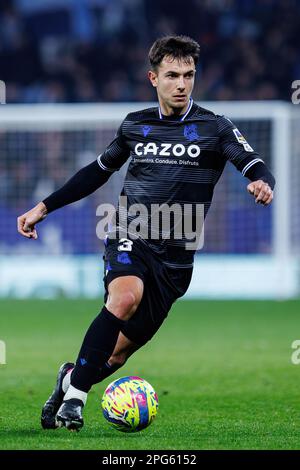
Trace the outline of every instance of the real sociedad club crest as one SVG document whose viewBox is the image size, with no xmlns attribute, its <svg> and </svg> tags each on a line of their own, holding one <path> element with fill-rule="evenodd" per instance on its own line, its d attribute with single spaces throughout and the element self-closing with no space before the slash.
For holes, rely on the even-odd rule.
<svg viewBox="0 0 300 470">
<path fill-rule="evenodd" d="M 184 135 L 187 140 L 192 141 L 199 139 L 199 137 L 197 127 L 195 124 L 190 124 L 192 125 L 186 125 L 184 128 Z"/>
</svg>

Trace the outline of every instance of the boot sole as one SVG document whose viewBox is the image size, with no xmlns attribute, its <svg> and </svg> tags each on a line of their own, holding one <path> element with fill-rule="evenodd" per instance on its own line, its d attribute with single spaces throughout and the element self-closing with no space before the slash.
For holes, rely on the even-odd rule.
<svg viewBox="0 0 300 470">
<path fill-rule="evenodd" d="M 70 421 L 65 419 L 61 417 L 56 417 L 55 422 L 56 427 L 60 428 L 65 427 L 69 430 L 72 431 L 76 431 L 78 432 L 82 428 L 84 423 L 82 421 L 72 420 Z"/>
</svg>

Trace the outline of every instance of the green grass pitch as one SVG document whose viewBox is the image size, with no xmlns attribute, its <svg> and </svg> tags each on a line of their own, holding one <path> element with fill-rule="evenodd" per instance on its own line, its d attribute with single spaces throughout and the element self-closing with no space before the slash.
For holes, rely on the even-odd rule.
<svg viewBox="0 0 300 470">
<path fill-rule="evenodd" d="M 0 339 L 6 342 L 8 364 L 0 366 L 0 449 L 135 449 L 194 449 L 300 449 L 300 367 L 291 363 L 292 342 L 300 337 L 300 301 L 272 302 L 248 301 L 182 301 L 175 304 L 169 317 L 153 340 L 133 356 L 122 369 L 94 388 L 89 396 L 84 415 L 86 424 L 80 433 L 70 433 L 65 429 L 45 431 L 40 428 L 40 409 L 53 387 L 58 367 L 63 362 L 75 358 L 85 330 L 101 306 L 101 301 L 72 300 L 42 301 L 19 301 L 1 300 L 0 305 Z M 139 433 L 127 435 L 116 431 L 105 422 L 100 409 L 100 399 L 105 388 L 112 380 L 125 375 L 138 375 L 149 381 L 158 393 L 160 407 L 158 416 L 149 428 Z"/>
</svg>

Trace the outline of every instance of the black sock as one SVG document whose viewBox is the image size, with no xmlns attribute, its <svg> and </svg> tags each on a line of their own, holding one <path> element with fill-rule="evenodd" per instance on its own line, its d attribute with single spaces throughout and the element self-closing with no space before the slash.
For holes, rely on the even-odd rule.
<svg viewBox="0 0 300 470">
<path fill-rule="evenodd" d="M 96 382 L 94 383 L 98 383 L 102 381 L 111 375 L 121 367 L 123 366 L 119 365 L 110 365 L 108 364 L 110 363 L 106 362 L 101 369 L 96 378 Z"/>
<path fill-rule="evenodd" d="M 93 384 L 98 382 L 98 377 L 101 369 L 108 360 L 112 353 L 116 344 L 120 330 L 126 322 L 119 319 L 107 310 L 105 305 L 100 314 L 97 316 L 88 329 L 82 344 L 71 378 L 71 385 L 80 390 L 85 392 L 89 391 Z"/>
</svg>

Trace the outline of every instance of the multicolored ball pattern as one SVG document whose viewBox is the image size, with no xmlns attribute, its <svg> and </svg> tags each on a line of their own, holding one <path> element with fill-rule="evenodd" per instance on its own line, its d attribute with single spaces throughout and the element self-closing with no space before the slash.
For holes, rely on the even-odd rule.
<svg viewBox="0 0 300 470">
<path fill-rule="evenodd" d="M 136 376 L 127 376 L 118 379 L 107 386 L 102 398 L 102 406 L 103 414 L 107 421 L 116 429 L 123 432 L 137 432 L 149 426 L 157 414 L 158 408 L 158 398 L 156 393 L 152 386 L 145 380 Z"/>
</svg>

